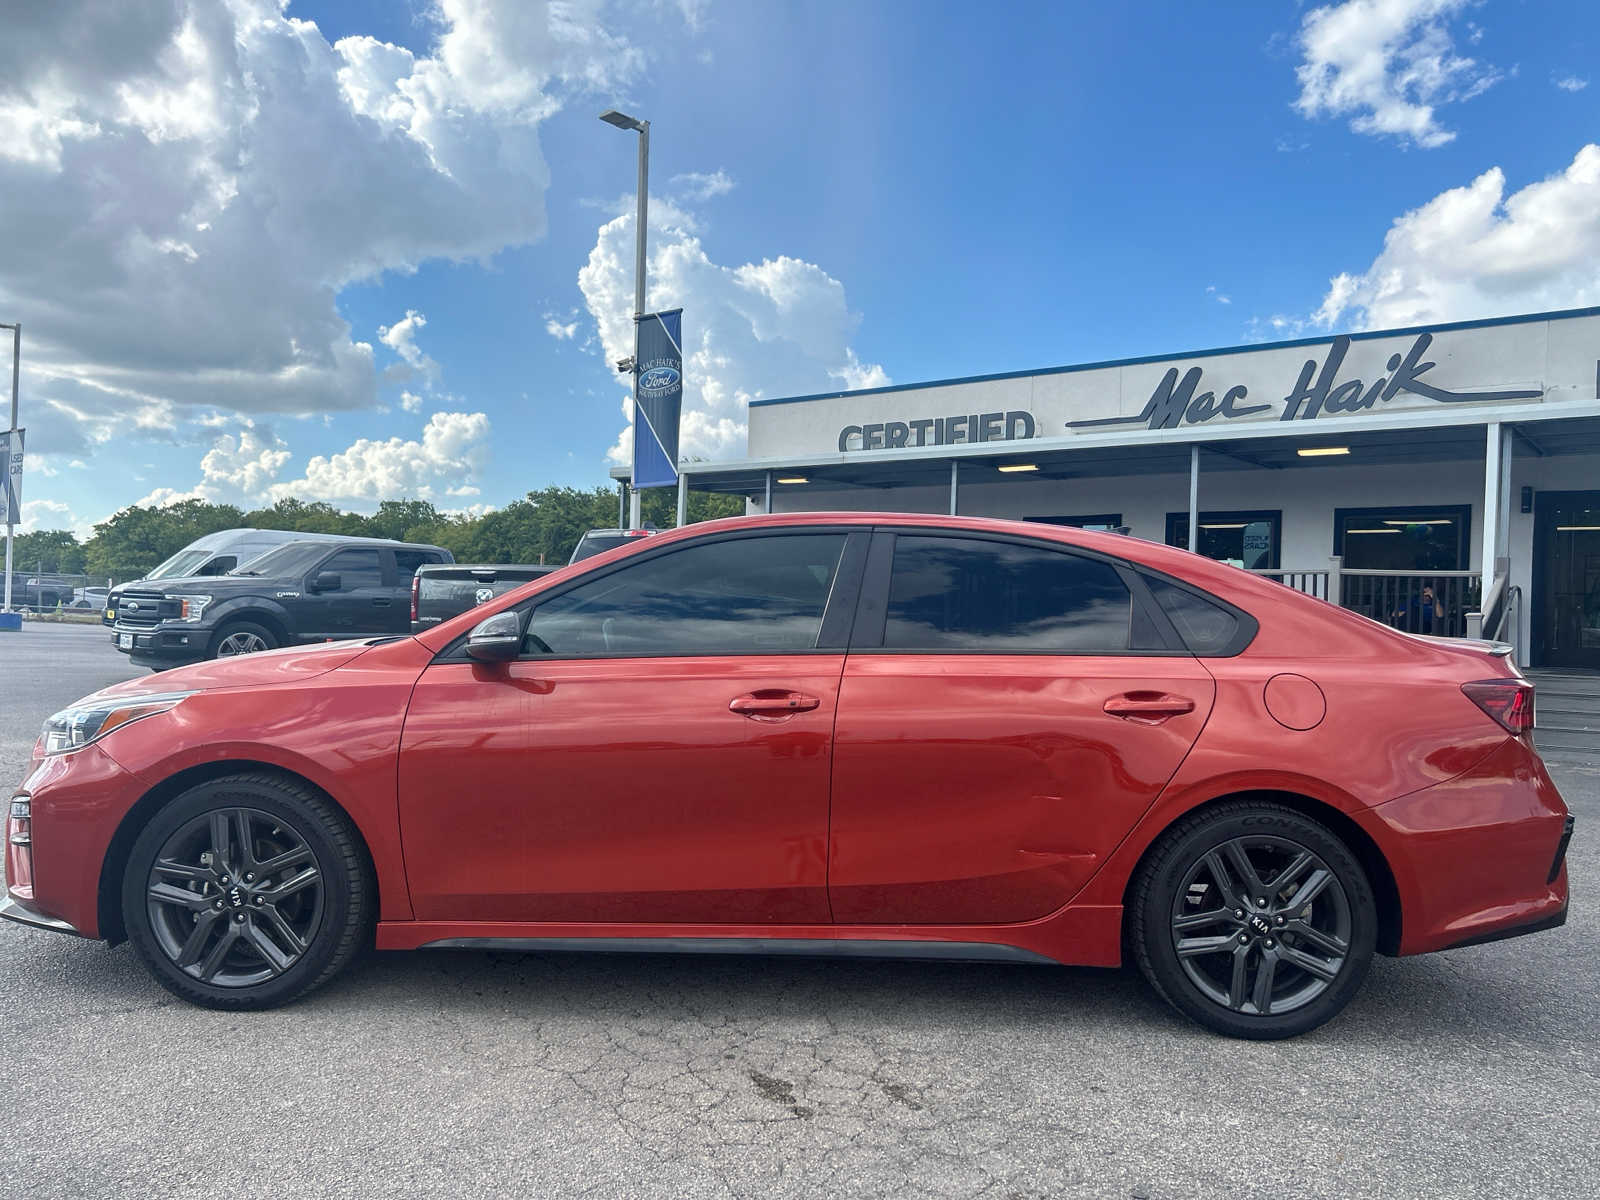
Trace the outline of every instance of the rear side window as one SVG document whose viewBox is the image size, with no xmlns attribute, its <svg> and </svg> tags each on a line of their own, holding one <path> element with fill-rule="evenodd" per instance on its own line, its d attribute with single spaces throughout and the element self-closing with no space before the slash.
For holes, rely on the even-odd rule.
<svg viewBox="0 0 1600 1200">
<path fill-rule="evenodd" d="M 1107 562 L 1066 552 L 986 540 L 901 535 L 895 542 L 884 638 L 885 649 L 999 652 L 1121 653 L 1129 649 L 1131 596 L 1119 573 Z"/>
<path fill-rule="evenodd" d="M 710 655 L 784 653 L 814 649 L 845 541 L 845 534 L 802 534 L 734 539 L 686 548 L 624 567 L 537 605 L 525 636 L 524 653 L 532 655 Z"/>
<path fill-rule="evenodd" d="M 1222 606 L 1193 592 L 1156 577 L 1146 575 L 1146 581 L 1159 604 L 1172 622 L 1187 648 L 1196 655 L 1235 653 L 1242 632 L 1239 618 Z"/>
<path fill-rule="evenodd" d="M 396 549 L 394 554 L 398 574 L 403 578 L 409 580 L 421 565 L 439 562 L 439 554 L 430 552 Z"/>
</svg>

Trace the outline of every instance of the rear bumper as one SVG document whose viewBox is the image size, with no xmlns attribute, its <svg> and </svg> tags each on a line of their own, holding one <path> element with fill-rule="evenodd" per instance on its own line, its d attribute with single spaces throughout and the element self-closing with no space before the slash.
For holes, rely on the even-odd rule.
<svg viewBox="0 0 1600 1200">
<path fill-rule="evenodd" d="M 1522 740 L 1510 739 L 1466 774 L 1367 810 L 1361 821 L 1382 848 L 1393 873 L 1401 905 L 1400 954 L 1417 954 L 1555 928 L 1565 922 L 1569 895 L 1565 856 L 1573 820 L 1538 756 Z"/>
</svg>

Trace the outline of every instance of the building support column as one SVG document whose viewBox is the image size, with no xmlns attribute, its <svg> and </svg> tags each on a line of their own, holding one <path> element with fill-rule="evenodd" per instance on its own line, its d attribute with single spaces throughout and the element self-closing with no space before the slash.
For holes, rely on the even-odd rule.
<svg viewBox="0 0 1600 1200">
<path fill-rule="evenodd" d="M 627 526 L 627 497 L 628 487 L 627 483 L 619 480 L 619 505 L 618 528 L 624 530 Z"/>
<path fill-rule="evenodd" d="M 688 487 L 686 475 L 680 471 L 678 475 L 676 517 L 676 528 L 682 528 L 686 523 Z"/>
<path fill-rule="evenodd" d="M 772 507 L 773 501 L 773 473 L 769 469 L 765 474 L 764 512 L 770 515 L 773 511 Z"/>
<path fill-rule="evenodd" d="M 1191 446 L 1189 501 L 1189 525 L 1188 550 L 1197 551 L 1199 539 L 1198 510 L 1198 497 L 1200 458 L 1200 447 L 1196 444 Z"/>
<path fill-rule="evenodd" d="M 951 459 L 950 466 L 949 502 L 949 515 L 954 516 L 958 514 L 959 464 L 959 459 Z"/>
<path fill-rule="evenodd" d="M 1480 558 L 1480 575 L 1481 581 L 1480 608 L 1488 603 L 1496 572 L 1503 521 L 1504 496 L 1502 490 L 1502 481 L 1507 464 L 1504 453 L 1505 440 L 1501 422 L 1491 422 L 1486 427 L 1486 448 Z"/>
</svg>

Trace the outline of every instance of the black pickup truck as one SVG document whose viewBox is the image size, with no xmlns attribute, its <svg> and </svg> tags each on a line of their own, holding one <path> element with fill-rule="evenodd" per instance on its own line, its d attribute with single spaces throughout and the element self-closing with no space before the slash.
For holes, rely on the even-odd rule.
<svg viewBox="0 0 1600 1200">
<path fill-rule="evenodd" d="M 226 575 L 165 580 L 122 588 L 111 635 L 115 646 L 137 664 L 158 669 L 296 644 L 409 632 L 409 599 L 414 574 L 420 566 L 453 562 L 450 552 L 440 547 L 372 539 L 360 543 L 316 541 L 286 543 Z"/>
<path fill-rule="evenodd" d="M 439 564 L 420 567 L 413 578 L 411 608 L 411 633 L 419 633 L 554 570 L 556 566 L 525 564 Z"/>
</svg>

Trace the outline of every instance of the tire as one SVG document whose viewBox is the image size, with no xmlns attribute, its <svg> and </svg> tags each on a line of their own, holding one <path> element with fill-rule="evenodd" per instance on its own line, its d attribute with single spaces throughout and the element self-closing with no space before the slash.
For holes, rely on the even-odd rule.
<svg viewBox="0 0 1600 1200">
<path fill-rule="evenodd" d="M 212 638 L 207 651 L 207 658 L 214 659 L 276 648 L 279 643 L 272 631 L 254 622 L 242 621 L 232 621 L 220 627 Z"/>
<path fill-rule="evenodd" d="M 149 971 L 169 992 L 196 1005 L 223 1010 L 261 1010 L 291 1003 L 329 980 L 346 966 L 370 937 L 374 902 L 364 849 L 351 823 L 325 797 L 298 781 L 268 773 L 228 776 L 194 786 L 158 811 L 134 842 L 121 884 L 122 907 L 127 935 Z M 218 856 L 218 842 L 225 840 L 228 847 Z"/>
<path fill-rule="evenodd" d="M 1226 802 L 1182 820 L 1164 835 L 1137 875 L 1129 907 L 1129 943 L 1141 970 L 1157 992 L 1176 1009 L 1216 1033 L 1263 1041 L 1295 1037 L 1334 1018 L 1357 992 L 1369 968 L 1376 941 L 1377 909 L 1370 881 L 1349 848 L 1325 826 L 1287 806 L 1268 802 Z"/>
</svg>

